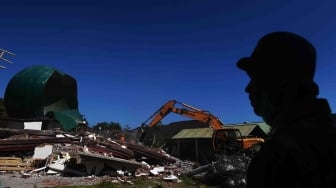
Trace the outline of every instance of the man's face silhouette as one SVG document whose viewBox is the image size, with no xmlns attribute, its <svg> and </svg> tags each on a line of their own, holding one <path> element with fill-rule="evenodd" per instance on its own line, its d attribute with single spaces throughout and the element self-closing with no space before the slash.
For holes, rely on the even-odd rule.
<svg viewBox="0 0 336 188">
<path fill-rule="evenodd" d="M 252 76 L 250 76 L 250 81 L 246 87 L 245 90 L 249 95 L 249 97 L 250 101 L 256 115 L 261 116 L 266 122 L 271 111 L 272 109 L 272 102 L 270 99 L 270 95 L 269 93 L 261 83 L 257 81 L 257 79 Z"/>
</svg>

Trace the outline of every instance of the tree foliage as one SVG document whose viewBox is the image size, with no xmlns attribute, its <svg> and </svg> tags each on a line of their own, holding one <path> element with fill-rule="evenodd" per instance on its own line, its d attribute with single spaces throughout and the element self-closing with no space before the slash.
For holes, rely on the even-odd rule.
<svg viewBox="0 0 336 188">
<path fill-rule="evenodd" d="M 122 134 L 122 128 L 120 124 L 115 122 L 102 122 L 98 123 L 89 129 L 91 130 L 91 131 L 100 135 L 107 138 L 119 139 Z"/>
<path fill-rule="evenodd" d="M 114 130 L 122 130 L 122 128 L 120 124 L 115 122 L 102 122 L 98 123 L 91 128 L 94 130 L 99 131 Z"/>
</svg>

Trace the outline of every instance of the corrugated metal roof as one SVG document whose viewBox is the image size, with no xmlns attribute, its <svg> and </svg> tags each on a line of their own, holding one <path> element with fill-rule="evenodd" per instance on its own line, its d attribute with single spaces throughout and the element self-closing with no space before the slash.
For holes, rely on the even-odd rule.
<svg viewBox="0 0 336 188">
<path fill-rule="evenodd" d="M 210 138 L 212 137 L 213 129 L 211 128 L 197 128 L 193 129 L 184 129 L 179 132 L 170 139 L 179 139 L 196 138 Z"/>
<path fill-rule="evenodd" d="M 250 133 L 259 125 L 239 125 L 235 126 L 232 126 L 232 128 L 240 129 L 238 130 L 240 131 L 242 136 L 246 136 L 250 135 Z"/>
<path fill-rule="evenodd" d="M 184 129 L 179 132 L 170 139 L 179 139 L 198 138 L 210 138 L 212 137 L 213 129 L 211 128 L 197 128 L 193 129 Z M 227 124 L 226 126 L 229 128 L 234 128 L 239 129 L 240 133 L 241 131 L 242 136 L 248 136 L 257 126 L 262 127 L 258 125 L 260 124 L 252 123 L 246 123 L 242 124 Z M 267 124 L 265 125 L 263 124 L 261 125 L 265 127 L 266 130 L 267 128 Z M 269 132 L 265 132 L 266 134 Z M 263 131 L 265 130 L 263 129 L 262 129 Z"/>
<path fill-rule="evenodd" d="M 226 124 L 226 126 L 230 126 L 239 127 L 248 125 L 250 126 L 254 125 L 258 125 L 262 130 L 265 134 L 266 134 L 270 133 L 271 129 L 271 128 L 267 123 L 263 122 L 244 122 L 246 123 L 234 124 Z M 245 131 L 244 130 L 241 130 L 241 131 Z M 249 130 L 245 130 L 246 131 L 247 131 Z"/>
<path fill-rule="evenodd" d="M 271 125 L 270 127 L 267 123 L 263 122 L 259 122 L 261 123 L 257 123 L 260 128 L 267 134 L 271 132 Z"/>
</svg>

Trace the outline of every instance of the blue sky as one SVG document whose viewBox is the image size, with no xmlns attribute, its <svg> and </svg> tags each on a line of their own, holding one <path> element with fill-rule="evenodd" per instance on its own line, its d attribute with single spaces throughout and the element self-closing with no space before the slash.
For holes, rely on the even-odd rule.
<svg viewBox="0 0 336 188">
<path fill-rule="evenodd" d="M 255 116 L 248 100 L 248 95 L 243 91 L 249 79 L 245 73 L 237 69 L 235 64 L 238 59 L 251 53 L 258 39 L 263 35 L 272 31 L 292 31 L 304 36 L 314 44 L 318 53 L 318 65 L 315 79 L 321 88 L 319 97 L 328 99 L 332 109 L 336 110 L 336 54 L 336 15 L 334 11 L 336 2 L 331 0 L 308 1 L 300 0 L 296 1 L 243 0 L 232 1 L 226 0 L 128 0 L 119 1 L 103 0 L 98 1 L 78 0 L 21 1 L 11 0 L 2 0 L 0 4 L 0 47 L 15 53 L 16 57 L 6 56 L 15 64 L 0 63 L 8 68 L 0 70 L 0 92 L 3 96 L 8 82 L 17 72 L 31 65 L 50 65 L 72 76 L 77 80 L 78 90 L 79 110 L 87 119 L 91 125 L 105 121 L 117 122 L 124 126 L 137 127 L 167 101 L 173 99 L 209 111 L 226 123 L 240 123 L 246 121 L 262 121 L 259 117 Z M 167 123 L 188 119 L 175 114 L 169 114 L 162 122 Z"/>
</svg>

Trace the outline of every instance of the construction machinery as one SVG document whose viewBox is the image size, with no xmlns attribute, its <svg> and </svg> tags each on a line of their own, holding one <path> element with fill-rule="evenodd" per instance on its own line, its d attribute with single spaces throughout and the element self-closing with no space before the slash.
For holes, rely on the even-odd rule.
<svg viewBox="0 0 336 188">
<path fill-rule="evenodd" d="M 172 112 L 196 120 L 200 121 L 207 124 L 213 129 L 212 142 L 212 147 L 215 152 L 224 151 L 222 150 L 228 151 L 247 150 L 251 148 L 255 145 L 264 142 L 264 139 L 256 137 L 243 137 L 239 129 L 232 127 L 225 126 L 219 118 L 211 114 L 210 112 L 202 110 L 184 103 L 178 102 L 175 100 L 171 100 L 166 103 L 160 108 L 141 125 L 141 129 L 140 142 L 142 142 L 146 134 L 147 130 L 155 126 L 165 117 Z M 177 107 L 178 104 L 182 107 Z M 145 123 L 150 122 L 147 124 Z"/>
</svg>

